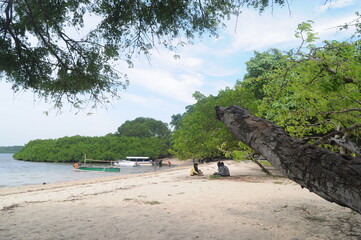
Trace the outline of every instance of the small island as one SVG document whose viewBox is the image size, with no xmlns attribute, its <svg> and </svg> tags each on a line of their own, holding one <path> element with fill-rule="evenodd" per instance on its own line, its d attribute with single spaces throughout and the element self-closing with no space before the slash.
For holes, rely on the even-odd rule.
<svg viewBox="0 0 361 240">
<path fill-rule="evenodd" d="M 0 153 L 15 153 L 19 151 L 24 147 L 22 146 L 0 146 Z"/>
</svg>

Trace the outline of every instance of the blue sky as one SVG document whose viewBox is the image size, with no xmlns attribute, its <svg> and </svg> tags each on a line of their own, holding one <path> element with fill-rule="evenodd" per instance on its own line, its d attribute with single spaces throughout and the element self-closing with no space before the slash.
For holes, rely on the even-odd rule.
<svg viewBox="0 0 361 240">
<path fill-rule="evenodd" d="M 121 64 L 117 68 L 128 75 L 130 82 L 128 89 L 120 93 L 121 99 L 112 101 L 106 109 L 100 108 L 93 110 L 91 116 L 83 112 L 78 113 L 65 104 L 61 114 L 56 111 L 45 112 L 50 110 L 52 105 L 36 98 L 33 93 L 21 91 L 15 94 L 11 89 L 11 85 L 0 79 L 0 108 L 2 109 L 0 117 L 0 146 L 23 145 L 32 140 L 39 139 L 51 139 L 74 135 L 89 136 L 102 136 L 116 131 L 118 127 L 127 120 L 132 120 L 138 117 L 149 117 L 169 123 L 173 114 L 183 113 L 186 106 L 195 103 L 192 95 L 196 90 L 206 95 L 212 94 L 216 95 L 218 91 L 227 87 L 233 87 L 237 79 L 242 79 L 246 69 L 245 63 L 252 57 L 254 51 L 264 51 L 270 48 L 276 48 L 287 50 L 297 47 L 300 41 L 293 36 L 299 22 L 310 20 L 314 21 L 314 30 L 319 33 L 320 41 L 333 39 L 344 40 L 349 36 L 351 32 L 337 32 L 337 26 L 355 19 L 355 12 L 361 10 L 361 0 L 333 0 L 325 4 L 325 0 L 289 0 L 290 8 L 279 8 L 269 9 L 261 15 L 254 10 L 244 9 L 236 24 L 236 19 L 231 19 L 227 24 L 227 29 L 219 31 L 219 37 L 197 39 L 193 45 L 188 45 L 178 50 L 181 59 L 175 60 L 172 53 L 162 49 L 153 52 L 149 63 L 144 57 L 138 57 L 134 59 L 135 67 L 130 69 Z"/>
</svg>

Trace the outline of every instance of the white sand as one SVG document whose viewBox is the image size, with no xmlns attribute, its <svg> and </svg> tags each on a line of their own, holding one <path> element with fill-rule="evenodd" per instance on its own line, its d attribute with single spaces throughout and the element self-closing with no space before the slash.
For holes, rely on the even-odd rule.
<svg viewBox="0 0 361 240">
<path fill-rule="evenodd" d="M 208 176 L 216 170 L 216 163 L 200 165 L 199 168 L 206 173 L 203 177 L 189 177 L 189 166 L 174 168 L 161 172 L 112 177 L 55 184 L 0 189 L 0 239 L 52 239 L 147 239 L 167 240 L 208 239 L 237 240 L 241 239 L 258 240 L 307 240 L 325 239 L 340 240 L 357 240 L 361 235 L 361 215 L 348 209 L 326 201 L 314 194 L 285 178 L 267 178 L 254 163 L 238 163 L 227 161 L 232 177 L 210 180 Z"/>
</svg>

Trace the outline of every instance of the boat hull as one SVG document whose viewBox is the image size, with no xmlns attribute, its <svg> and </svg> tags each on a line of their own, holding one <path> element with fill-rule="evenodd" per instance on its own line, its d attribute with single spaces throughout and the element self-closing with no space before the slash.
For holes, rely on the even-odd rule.
<svg viewBox="0 0 361 240">
<path fill-rule="evenodd" d="M 119 161 L 113 164 L 116 166 L 121 167 L 129 167 L 146 166 L 152 166 L 152 162 L 148 161 L 144 161 L 144 162 L 141 161 L 137 162 L 124 160 L 120 160 L 122 161 Z"/>
<path fill-rule="evenodd" d="M 120 168 L 114 167 L 85 167 L 87 166 L 81 167 L 81 166 L 77 168 L 74 170 L 81 171 L 94 171 L 111 172 L 119 172 L 120 170 Z"/>
<path fill-rule="evenodd" d="M 115 162 L 114 165 L 118 167 L 135 167 L 138 165 L 134 162 L 122 161 L 117 161 L 119 162 Z"/>
</svg>

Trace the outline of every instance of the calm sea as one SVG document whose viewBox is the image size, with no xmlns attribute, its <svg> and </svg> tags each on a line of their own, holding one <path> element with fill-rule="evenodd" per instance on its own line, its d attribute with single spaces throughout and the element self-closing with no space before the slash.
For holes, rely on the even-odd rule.
<svg viewBox="0 0 361 240">
<path fill-rule="evenodd" d="M 149 167 L 127 167 L 121 168 L 120 172 L 115 173 L 113 172 L 95 172 L 91 171 L 87 172 L 81 171 L 73 171 L 73 165 L 69 163 L 55 163 L 33 162 L 21 161 L 13 159 L 13 154 L 0 154 L 0 188 L 18 186 L 61 182 L 84 179 L 96 178 L 106 176 L 120 175 L 142 173 L 146 172 L 159 171 L 159 168 Z"/>
</svg>

